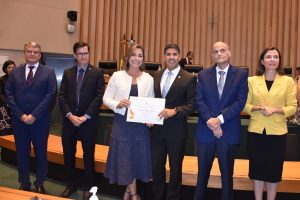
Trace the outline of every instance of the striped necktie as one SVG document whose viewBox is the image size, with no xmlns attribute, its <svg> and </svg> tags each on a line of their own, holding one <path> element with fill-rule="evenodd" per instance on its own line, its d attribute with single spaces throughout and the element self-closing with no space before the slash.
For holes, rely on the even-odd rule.
<svg viewBox="0 0 300 200">
<path fill-rule="evenodd" d="M 162 97 L 165 98 L 170 88 L 171 79 L 172 75 L 172 72 L 170 71 L 169 70 L 168 75 L 164 84 L 162 91 Z"/>
<path fill-rule="evenodd" d="M 30 71 L 29 72 L 27 76 L 26 82 L 28 86 L 29 85 L 32 84 L 33 78 L 33 68 L 36 66 L 29 66 Z"/>
<path fill-rule="evenodd" d="M 80 69 L 79 72 L 77 79 L 77 86 L 76 90 L 77 102 L 77 107 L 79 104 L 80 91 L 83 79 L 84 69 Z"/>
<path fill-rule="evenodd" d="M 224 85 L 225 79 L 224 77 L 225 73 L 224 71 L 220 71 L 218 72 L 220 76 L 219 78 L 218 85 L 219 100 L 220 99 L 221 99 L 223 89 Z"/>
</svg>

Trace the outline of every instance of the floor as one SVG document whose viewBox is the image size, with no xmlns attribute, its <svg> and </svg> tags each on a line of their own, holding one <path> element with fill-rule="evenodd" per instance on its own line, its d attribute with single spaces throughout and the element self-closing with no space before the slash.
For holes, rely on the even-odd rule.
<svg viewBox="0 0 300 200">
<path fill-rule="evenodd" d="M 1 155 L 0 158 L 0 186 L 17 189 L 19 186 L 17 179 L 17 170 L 16 166 L 1 161 Z M 48 178 L 44 185 L 48 194 L 50 195 L 59 196 L 62 191 L 64 190 L 65 184 L 62 182 Z M 300 200 L 300 194 L 278 193 L 276 200 Z M 239 191 L 235 191 L 235 199 L 240 200 L 254 199 L 252 192 Z M 209 199 L 220 199 L 220 190 L 216 189 L 208 189 L 208 195 Z M 187 188 L 183 187 L 183 194 L 186 194 L 180 199 L 185 200 L 193 199 L 191 198 L 193 197 L 189 195 L 194 193 L 191 188 Z M 102 192 L 100 187 L 98 197 L 102 200 L 116 200 L 121 198 L 100 193 Z M 82 191 L 78 191 L 73 194 L 70 198 L 77 200 L 82 200 Z M 30 177 L 32 182 L 34 179 L 35 173 L 32 173 Z M 1 147 L 0 150 L 1 152 Z"/>
<path fill-rule="evenodd" d="M 9 164 L 6 163 L 0 160 L 0 186 L 17 189 L 19 186 L 16 166 Z M 62 191 L 64 190 L 65 184 L 62 182 L 57 181 L 52 179 L 47 179 L 47 180 L 44 184 L 44 186 L 46 190 L 49 195 L 59 196 Z M 101 189 L 100 187 L 98 198 L 102 200 L 115 200 L 120 198 L 109 196 L 110 195 L 101 194 Z M 77 192 L 73 194 L 70 198 L 77 200 L 81 200 L 82 198 L 82 191 L 77 191 Z M 35 181 L 34 180 L 35 175 L 33 172 L 30 176 L 31 182 Z M 1 147 L 0 150 L 1 152 Z"/>
</svg>

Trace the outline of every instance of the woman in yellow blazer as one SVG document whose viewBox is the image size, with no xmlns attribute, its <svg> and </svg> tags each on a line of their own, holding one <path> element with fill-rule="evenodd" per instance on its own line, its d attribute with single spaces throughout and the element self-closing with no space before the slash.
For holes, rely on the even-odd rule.
<svg viewBox="0 0 300 200">
<path fill-rule="evenodd" d="M 277 191 L 278 182 L 281 181 L 286 144 L 286 135 L 288 131 L 287 129 L 286 118 L 293 115 L 295 113 L 297 106 L 295 81 L 290 77 L 285 76 L 281 65 L 281 56 L 279 50 L 275 47 L 264 49 L 259 58 L 259 66 L 255 76 L 249 78 L 248 83 L 249 89 L 247 101 L 244 111 L 250 115 L 250 120 L 248 128 L 248 146 L 249 168 L 249 175 L 250 179 L 254 180 L 254 191 L 256 200 L 261 200 L 263 195 L 264 186 L 266 185 L 267 193 L 267 199 L 270 200 L 275 199 Z"/>
</svg>

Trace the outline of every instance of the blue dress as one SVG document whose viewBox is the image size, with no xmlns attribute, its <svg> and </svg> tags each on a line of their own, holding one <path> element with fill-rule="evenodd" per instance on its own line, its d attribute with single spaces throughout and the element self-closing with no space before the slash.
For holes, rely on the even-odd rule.
<svg viewBox="0 0 300 200">
<path fill-rule="evenodd" d="M 124 116 L 117 113 L 114 116 L 113 126 L 112 130 L 110 143 L 108 156 L 104 176 L 109 179 L 109 183 L 113 184 L 116 183 L 120 185 L 127 185 L 132 183 L 134 179 L 138 179 L 144 182 L 149 182 L 152 178 L 151 156 L 150 149 L 150 135 L 149 128 L 145 124 L 129 122 L 126 121 L 127 113 Z M 138 89 L 136 84 L 131 86 L 130 96 L 138 96 Z"/>
</svg>

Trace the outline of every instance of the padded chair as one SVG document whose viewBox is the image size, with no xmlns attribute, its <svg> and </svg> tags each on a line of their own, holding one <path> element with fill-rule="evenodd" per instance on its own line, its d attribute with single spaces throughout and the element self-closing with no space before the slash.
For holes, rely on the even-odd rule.
<svg viewBox="0 0 300 200">
<path fill-rule="evenodd" d="M 145 68 L 145 72 L 149 73 L 152 77 L 155 73 L 157 71 L 160 69 L 160 65 L 162 64 L 155 62 L 144 62 Z"/>
<path fill-rule="evenodd" d="M 238 67 L 243 69 L 247 71 L 249 77 L 249 67 L 247 66 L 238 66 Z"/>
<path fill-rule="evenodd" d="M 99 67 L 99 68 L 103 69 L 104 74 L 107 75 L 111 76 L 116 70 L 117 72 L 117 61 L 115 60 L 111 60 L 113 61 L 99 61 L 98 65 Z"/>
<path fill-rule="evenodd" d="M 103 144 L 109 146 L 111 137 L 112 128 L 112 124 L 107 124 L 105 128 L 104 137 L 104 139 Z"/>
<path fill-rule="evenodd" d="M 291 66 L 287 66 L 283 67 L 283 68 L 285 75 L 292 76 L 292 74 L 293 70 Z"/>
<path fill-rule="evenodd" d="M 287 134 L 287 144 L 286 149 L 285 160 L 290 161 L 295 161 L 299 160 L 299 139 L 300 135 L 298 134 Z"/>
<path fill-rule="evenodd" d="M 204 69 L 203 65 L 199 64 L 186 64 L 185 66 L 185 70 L 191 73 L 195 73 L 196 74 L 202 70 Z"/>
</svg>

